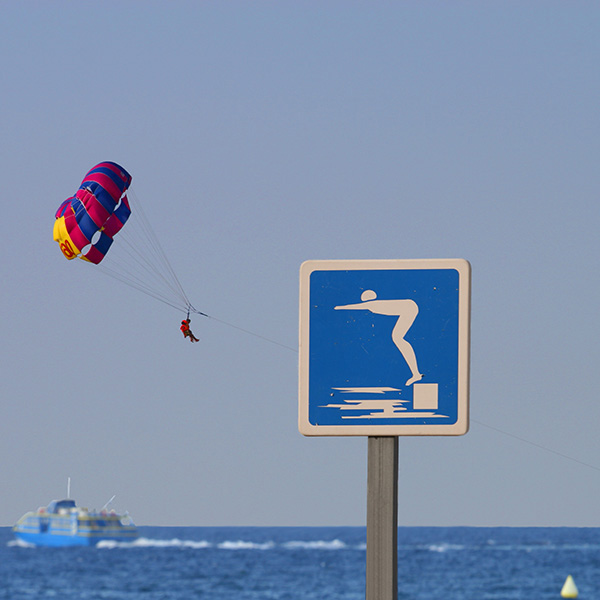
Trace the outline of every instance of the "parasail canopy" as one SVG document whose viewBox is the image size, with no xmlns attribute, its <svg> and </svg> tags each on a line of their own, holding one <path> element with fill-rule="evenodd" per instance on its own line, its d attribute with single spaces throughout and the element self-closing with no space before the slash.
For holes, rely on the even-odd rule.
<svg viewBox="0 0 600 600">
<path fill-rule="evenodd" d="M 113 238 L 125 224 L 132 213 L 126 193 L 133 177 L 122 167 L 116 163 L 107 161 L 94 166 L 86 175 L 74 196 L 64 201 L 56 211 L 53 236 L 58 243 L 63 254 L 69 261 L 77 257 L 98 265 L 104 258 L 113 242 Z"/>
</svg>

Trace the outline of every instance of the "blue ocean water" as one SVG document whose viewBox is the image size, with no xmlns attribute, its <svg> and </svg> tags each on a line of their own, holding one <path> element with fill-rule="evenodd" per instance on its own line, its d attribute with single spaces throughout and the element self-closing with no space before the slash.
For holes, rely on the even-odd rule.
<svg viewBox="0 0 600 600">
<path fill-rule="evenodd" d="M 43 548 L 25 547 L 15 542 L 10 528 L 0 528 L 0 599 L 19 600 L 53 598 L 61 599 L 172 600 L 203 598 L 214 600 L 309 600 L 313 599 L 354 600 L 365 597 L 366 529 L 361 527 L 210 527 L 140 527 L 140 540 L 129 544 L 106 543 L 90 548 Z M 399 528 L 398 564 L 399 600 L 559 599 L 565 578 L 571 573 L 579 590 L 579 599 L 596 598 L 600 595 L 600 528 L 436 528 Z"/>
</svg>

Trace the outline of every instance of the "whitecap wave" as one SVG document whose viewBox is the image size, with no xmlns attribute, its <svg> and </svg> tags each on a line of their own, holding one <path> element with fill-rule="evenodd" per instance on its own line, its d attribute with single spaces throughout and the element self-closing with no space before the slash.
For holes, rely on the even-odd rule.
<svg viewBox="0 0 600 600">
<path fill-rule="evenodd" d="M 227 540 L 219 542 L 211 542 L 204 540 L 183 540 L 178 538 L 162 539 L 140 537 L 136 541 L 127 542 L 111 541 L 107 540 L 99 542 L 96 547 L 102 549 L 147 548 L 174 548 L 197 549 L 216 548 L 220 550 L 230 550 L 234 551 L 245 550 L 269 550 L 279 547 L 291 550 L 299 549 L 304 550 L 341 550 L 349 548 L 347 544 L 339 539 L 329 540 L 301 541 L 289 541 L 278 544 L 273 541 L 258 542 L 243 540 Z M 365 550 L 365 544 L 361 544 L 355 547 L 360 550 Z"/>
<path fill-rule="evenodd" d="M 105 540 L 98 543 L 96 547 L 104 549 L 125 548 L 184 548 L 201 549 L 211 547 L 210 543 L 206 541 L 181 540 L 176 538 L 166 540 L 158 539 L 151 539 L 142 537 L 130 542 L 122 542 Z"/>
<path fill-rule="evenodd" d="M 250 542 L 240 540 L 236 541 L 225 541 L 218 544 L 217 546 L 219 549 L 234 550 L 267 550 L 271 549 L 275 547 L 275 543 L 270 541 L 271 542 L 260 543 Z"/>
<path fill-rule="evenodd" d="M 15 539 L 8 542 L 7 541 L 7 546 L 12 547 L 32 548 L 36 548 L 35 544 L 29 543 L 24 541 L 20 539 Z"/>
<path fill-rule="evenodd" d="M 342 541 L 338 539 L 330 541 L 319 540 L 317 541 L 292 541 L 284 543 L 283 547 L 290 549 L 327 550 L 338 550 L 347 548 L 347 545 Z"/>
<path fill-rule="evenodd" d="M 143 538 L 139 538 L 135 543 L 136 546 L 141 547 L 176 547 L 198 549 L 202 549 L 210 547 L 211 545 L 208 541 L 202 540 L 194 541 L 196 540 L 182 540 L 175 538 L 168 540 L 163 540 Z"/>
<path fill-rule="evenodd" d="M 426 547 L 426 549 L 432 552 L 436 552 L 441 553 L 454 550 L 463 550 L 465 546 L 447 543 L 441 543 L 439 544 L 432 544 Z"/>
</svg>

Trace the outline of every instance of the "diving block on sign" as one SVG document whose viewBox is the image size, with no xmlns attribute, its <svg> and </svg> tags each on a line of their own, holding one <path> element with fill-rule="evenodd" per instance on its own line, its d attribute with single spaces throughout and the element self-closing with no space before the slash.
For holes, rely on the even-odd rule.
<svg viewBox="0 0 600 600">
<path fill-rule="evenodd" d="M 413 386 L 413 410 L 438 410 L 438 383 L 415 383 Z"/>
</svg>

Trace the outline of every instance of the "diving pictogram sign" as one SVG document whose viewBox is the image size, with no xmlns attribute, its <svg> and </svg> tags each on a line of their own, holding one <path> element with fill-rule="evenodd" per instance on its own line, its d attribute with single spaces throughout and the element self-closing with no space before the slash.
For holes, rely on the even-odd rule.
<svg viewBox="0 0 600 600">
<path fill-rule="evenodd" d="M 299 429 L 306 435 L 462 435 L 468 430 L 470 295 L 470 264 L 462 259 L 423 260 L 341 261 L 308 261 L 302 264 L 300 275 L 300 370 Z"/>
</svg>

